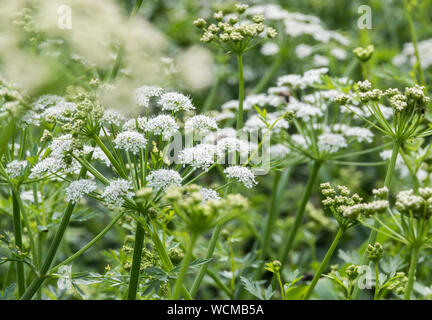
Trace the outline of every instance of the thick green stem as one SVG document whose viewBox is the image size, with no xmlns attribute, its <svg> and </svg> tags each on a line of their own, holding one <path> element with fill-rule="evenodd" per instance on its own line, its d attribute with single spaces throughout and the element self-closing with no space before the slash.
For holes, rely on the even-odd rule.
<svg viewBox="0 0 432 320">
<path fill-rule="evenodd" d="M 207 260 L 212 258 L 217 241 L 222 228 L 222 224 L 218 224 L 214 229 L 208 246 L 207 251 L 205 258 Z M 190 293 L 193 298 L 196 295 L 203 278 L 207 271 L 208 266 L 209 262 L 205 262 L 201 267 L 195 279 L 191 289 Z"/>
<path fill-rule="evenodd" d="M 172 300 L 176 300 L 180 298 L 182 285 L 191 259 L 196 240 L 197 240 L 197 235 L 196 233 L 192 233 L 189 242 L 188 246 L 186 250 L 185 256 L 182 262 L 180 272 L 174 286 L 173 293 L 171 297 Z"/>
<path fill-rule="evenodd" d="M 64 234 L 67 226 L 69 222 L 75 206 L 75 203 L 69 202 L 66 208 L 59 226 L 53 240 L 52 241 L 45 259 L 38 276 L 35 278 L 25 292 L 21 299 L 26 300 L 31 299 L 41 285 L 44 281 L 54 259 Z"/>
<path fill-rule="evenodd" d="M 20 212 L 19 203 L 15 191 L 12 191 L 13 213 L 14 235 L 16 248 L 22 253 L 22 234 L 21 225 Z M 17 261 L 16 264 L 17 279 L 18 289 L 18 297 L 20 297 L 24 294 L 25 288 L 25 282 L 24 265 L 22 261 Z"/>
<path fill-rule="evenodd" d="M 275 223 L 279 214 L 279 208 L 282 197 L 283 191 L 284 191 L 291 172 L 291 168 L 286 168 L 282 175 L 277 172 L 274 180 L 274 184 L 272 190 L 272 195 L 269 214 L 267 218 L 262 238 L 261 249 L 259 257 L 259 260 L 261 260 L 261 266 L 257 270 L 255 277 L 256 279 L 260 278 L 264 268 L 263 268 L 267 254 L 269 249 L 270 241 Z"/>
<path fill-rule="evenodd" d="M 390 189 L 390 187 L 395 167 L 400 145 L 398 141 L 394 141 L 393 144 L 392 154 L 387 170 L 384 183 L 384 186 Z M 374 225 L 374 229 L 371 230 L 369 236 L 366 246 L 364 249 L 360 265 L 365 265 L 367 261 L 367 256 L 366 249 L 369 245 L 373 245 L 376 241 L 377 231 L 380 226 L 379 222 L 375 220 Z M 360 295 L 360 290 L 356 281 L 352 297 L 353 300 L 357 300 Z"/>
<path fill-rule="evenodd" d="M 344 228 L 343 227 L 339 227 L 338 231 L 332 243 L 318 269 L 306 293 L 303 297 L 302 300 L 308 300 L 313 292 L 316 285 L 318 281 L 328 264 L 337 246 L 340 239 L 344 232 Z"/>
<path fill-rule="evenodd" d="M 135 238 L 134 247 L 133 257 L 130 275 L 127 298 L 129 300 L 135 300 L 138 286 L 140 271 L 142 251 L 143 251 L 143 244 L 144 240 L 145 232 L 141 224 L 137 223 Z"/>
<path fill-rule="evenodd" d="M 243 66 L 243 59 L 241 54 L 240 54 L 238 55 L 237 55 L 239 79 L 238 101 L 238 107 L 237 116 L 236 129 L 239 130 L 243 128 L 243 111 L 244 91 L 244 87 Z"/>
<path fill-rule="evenodd" d="M 406 285 L 404 297 L 404 300 L 410 300 L 414 282 L 418 261 L 420 248 L 418 246 L 414 246 L 411 250 L 411 258 L 408 276 L 408 281 Z"/>
<path fill-rule="evenodd" d="M 375 287 L 374 300 L 378 300 L 379 298 L 379 270 L 378 263 L 375 263 Z"/>
<path fill-rule="evenodd" d="M 283 266 L 286 263 L 289 253 L 292 248 L 295 238 L 302 221 L 306 205 L 309 199 L 318 174 L 319 169 L 322 163 L 316 160 L 313 165 L 312 171 L 309 177 L 300 205 L 295 217 L 294 223 L 288 235 L 288 239 L 285 242 L 285 246 L 282 253 L 281 260 L 280 260 Z"/>
</svg>

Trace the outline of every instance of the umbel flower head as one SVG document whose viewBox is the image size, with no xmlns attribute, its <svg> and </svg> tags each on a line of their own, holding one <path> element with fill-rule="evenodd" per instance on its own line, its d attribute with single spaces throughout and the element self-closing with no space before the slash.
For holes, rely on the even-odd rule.
<svg viewBox="0 0 432 320">
<path fill-rule="evenodd" d="M 396 199 L 395 207 L 401 214 L 418 219 L 423 219 L 427 220 L 430 216 L 432 211 L 432 188 L 427 187 L 425 188 L 419 188 L 419 195 L 415 195 L 413 189 L 409 190 L 401 191 L 397 194 Z"/>
<path fill-rule="evenodd" d="M 368 61 L 372 56 L 374 52 L 374 46 L 372 45 L 370 45 L 365 48 L 359 47 L 358 47 L 353 50 L 354 55 L 363 63 Z"/>
<path fill-rule="evenodd" d="M 246 210 L 248 206 L 247 200 L 239 194 L 231 194 L 223 199 L 211 192 L 211 197 L 207 189 L 203 191 L 201 187 L 194 184 L 180 187 L 169 187 L 166 191 L 163 200 L 170 204 L 174 211 L 185 224 L 188 231 L 194 233 L 198 234 L 203 232 L 217 224 L 225 222 L 240 213 Z"/>
<path fill-rule="evenodd" d="M 277 33 L 275 29 L 264 24 L 264 16 L 260 14 L 257 14 L 252 17 L 252 21 L 243 18 L 244 13 L 249 6 L 241 4 L 235 4 L 235 14 L 227 14 L 222 11 L 218 11 L 213 14 L 214 22 L 209 24 L 205 19 L 201 18 L 194 21 L 194 25 L 203 32 L 200 40 L 205 43 L 209 43 L 211 42 L 218 46 L 224 48 L 227 52 L 232 52 L 238 55 L 242 54 L 256 45 L 261 41 L 261 37 L 265 34 L 266 37 L 271 39 L 276 37 Z"/>
<path fill-rule="evenodd" d="M 369 260 L 375 263 L 378 263 L 381 259 L 384 253 L 383 247 L 380 243 L 376 242 L 375 244 L 369 244 L 367 248 L 366 249 L 367 255 Z"/>
<path fill-rule="evenodd" d="M 367 203 L 363 202 L 363 199 L 357 194 L 350 195 L 351 191 L 345 186 L 339 186 L 335 189 L 328 183 L 322 183 L 320 186 L 322 194 L 326 197 L 322 202 L 325 207 L 329 208 L 339 224 L 347 228 L 357 224 L 361 217 L 368 217 L 376 213 L 383 213 L 388 209 L 389 205 L 388 200 L 377 200 Z"/>
<path fill-rule="evenodd" d="M 373 122 L 367 119 L 349 106 L 345 106 L 372 126 L 388 136 L 401 143 L 409 139 L 424 137 L 432 134 L 431 130 L 422 125 L 424 114 L 430 102 L 430 98 L 425 95 L 423 86 L 417 85 L 405 88 L 403 95 L 397 88 L 388 88 L 384 92 L 379 89 L 374 89 L 369 80 L 361 81 L 356 84 L 359 99 L 365 106 L 368 112 L 376 122 Z M 392 110 L 392 121 L 384 115 L 383 109 L 385 102 L 389 104 Z M 344 101 L 338 100 L 339 103 Z"/>
</svg>

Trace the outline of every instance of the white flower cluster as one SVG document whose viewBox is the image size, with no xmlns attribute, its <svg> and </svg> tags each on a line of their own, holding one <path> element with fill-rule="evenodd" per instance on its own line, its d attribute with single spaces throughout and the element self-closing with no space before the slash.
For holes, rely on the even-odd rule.
<svg viewBox="0 0 432 320">
<path fill-rule="evenodd" d="M 145 149 L 146 148 L 147 140 L 142 134 L 135 131 L 124 131 L 120 133 L 117 136 L 113 141 L 115 146 L 119 149 L 120 149 L 137 154 L 141 149 Z"/>
<path fill-rule="evenodd" d="M 218 151 L 216 145 L 202 143 L 197 145 L 193 147 L 186 148 L 181 151 L 178 156 L 179 161 L 183 166 L 188 165 L 192 166 L 193 168 L 200 169 L 207 171 L 210 166 L 215 162 L 215 157 L 218 157 Z"/>
<path fill-rule="evenodd" d="M 160 170 L 151 171 L 147 177 L 147 186 L 153 188 L 157 190 L 162 190 L 170 186 L 181 186 L 182 179 L 180 175 L 177 171 L 173 170 L 165 169 L 158 169 Z"/>
<path fill-rule="evenodd" d="M 73 181 L 65 190 L 66 196 L 66 200 L 71 202 L 74 203 L 78 202 L 82 197 L 82 196 L 90 193 L 96 190 L 96 184 L 94 181 L 86 179 L 80 179 L 82 180 Z"/>
<path fill-rule="evenodd" d="M 329 133 L 325 132 L 318 137 L 318 147 L 320 151 L 323 151 L 329 153 L 335 153 L 339 151 L 341 149 L 347 147 L 347 144 L 345 139 L 343 135 L 334 133 Z"/>
<path fill-rule="evenodd" d="M 341 34 L 334 31 L 328 30 L 323 26 L 321 21 L 318 17 L 310 15 L 306 15 L 296 12 L 290 12 L 275 4 L 267 4 L 263 5 L 258 5 L 250 7 L 245 13 L 250 16 L 260 14 L 264 15 L 266 19 L 270 20 L 281 21 L 284 26 L 284 30 L 286 34 L 292 37 L 297 37 L 303 35 L 310 35 L 315 40 L 323 43 L 327 43 L 333 40 L 346 47 L 349 43 L 349 40 Z"/>
<path fill-rule="evenodd" d="M 212 118 L 204 115 L 195 115 L 187 120 L 185 123 L 185 129 L 188 130 L 196 130 L 201 132 L 202 133 L 206 133 L 213 130 L 217 130 L 218 126 L 215 119 Z"/>
<path fill-rule="evenodd" d="M 148 108 L 149 102 L 151 97 L 159 97 L 164 93 L 163 89 L 155 86 L 143 86 L 134 90 L 134 97 L 135 101 L 139 106 L 143 107 Z"/>
<path fill-rule="evenodd" d="M 221 198 L 217 192 L 215 190 L 207 188 L 201 188 L 200 191 L 203 198 L 203 202 L 205 202 L 209 200 L 220 200 Z"/>
<path fill-rule="evenodd" d="M 411 66 L 416 65 L 417 61 L 413 44 L 412 42 L 404 44 L 402 52 L 394 57 L 392 61 L 395 66 L 401 66 L 407 64 Z M 425 69 L 432 65 L 432 38 L 421 41 L 418 42 L 418 50 L 422 68 Z"/>
<path fill-rule="evenodd" d="M 135 130 L 145 131 L 147 127 L 147 119 L 144 117 L 139 117 L 135 119 L 130 119 L 124 123 L 123 128 L 122 126 L 123 131 L 137 131 Z"/>
<path fill-rule="evenodd" d="M 188 111 L 196 109 L 193 105 L 191 99 L 186 96 L 180 93 L 176 92 L 169 92 L 162 95 L 161 95 L 159 103 L 162 107 L 163 112 L 164 111 L 170 111 L 174 112 L 183 111 Z"/>
<path fill-rule="evenodd" d="M 23 172 L 28 163 L 26 160 L 21 161 L 15 160 L 14 160 L 7 164 L 5 170 L 9 177 L 9 178 L 13 179 L 19 177 Z"/>
<path fill-rule="evenodd" d="M 180 129 L 175 119 L 171 116 L 162 114 L 149 119 L 145 127 L 145 131 L 149 132 L 155 135 L 161 135 L 164 140 L 168 140 Z"/>
<path fill-rule="evenodd" d="M 224 172 L 226 174 L 227 178 L 232 178 L 236 179 L 241 183 L 247 188 L 251 188 L 257 184 L 255 177 L 251 170 L 245 167 L 241 166 L 232 166 L 225 169 Z"/>
<path fill-rule="evenodd" d="M 110 125 L 119 126 L 125 121 L 125 117 L 120 113 L 118 111 L 112 110 L 105 110 L 102 118 L 102 122 L 106 125 Z"/>
<path fill-rule="evenodd" d="M 288 86 L 294 89 L 304 89 L 308 87 L 321 82 L 321 75 L 328 73 L 328 68 L 320 68 L 316 69 L 312 69 L 305 72 L 303 76 L 296 74 L 291 74 L 282 76 L 278 78 L 277 82 L 277 86 Z"/>
<path fill-rule="evenodd" d="M 250 149 L 249 143 L 239 139 L 231 137 L 226 137 L 221 139 L 217 142 L 217 149 L 219 154 L 223 156 L 226 152 L 228 153 L 232 153 L 237 152 L 241 155 L 249 154 L 248 153 Z"/>
<path fill-rule="evenodd" d="M 266 131 L 267 127 L 262 118 L 257 114 L 252 114 L 245 123 L 244 126 L 243 130 L 246 131 L 255 131 L 259 129 Z M 278 120 L 277 121 L 273 128 L 273 131 L 277 132 L 283 129 L 288 129 L 289 125 L 288 121 L 282 118 L 280 119 L 281 114 L 280 112 L 276 112 L 274 113 L 267 113 L 267 122 L 270 126 L 273 125 L 276 120 Z"/>
<path fill-rule="evenodd" d="M 357 127 L 353 127 L 343 124 L 335 124 L 333 128 L 334 131 L 339 132 L 345 136 L 346 137 L 352 137 L 359 142 L 372 142 L 374 135 L 371 130 L 367 129 L 368 128 Z"/>
<path fill-rule="evenodd" d="M 65 163 L 64 157 L 66 153 L 72 150 L 72 137 L 69 133 L 65 135 L 61 136 L 51 142 L 49 148 L 51 152 L 49 156 L 39 161 L 32 167 L 31 171 L 30 178 L 38 178 L 49 172 L 54 173 L 60 171 L 64 173 L 71 173 L 79 170 L 80 166 L 78 162 L 74 158 L 71 163 Z"/>
<path fill-rule="evenodd" d="M 109 205 L 113 206 L 118 207 L 122 206 L 126 198 L 132 198 L 134 195 L 132 184 L 130 181 L 122 179 L 118 179 L 111 182 L 104 190 L 101 196 L 104 201 Z"/>
</svg>

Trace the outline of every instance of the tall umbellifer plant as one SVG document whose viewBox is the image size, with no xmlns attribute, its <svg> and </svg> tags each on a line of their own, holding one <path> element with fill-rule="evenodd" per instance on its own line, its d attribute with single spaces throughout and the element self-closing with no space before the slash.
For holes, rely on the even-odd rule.
<svg viewBox="0 0 432 320">
<path fill-rule="evenodd" d="M 153 211 L 157 210 L 166 188 L 188 184 L 198 180 L 216 166 L 219 158 L 224 158 L 232 143 L 239 144 L 236 138 L 219 139 L 216 144 L 194 141 L 186 147 L 180 145 L 174 158 L 169 158 L 168 152 L 175 135 L 180 133 L 181 128 L 203 134 L 215 133 L 218 128 L 215 119 L 201 115 L 193 115 L 194 106 L 188 97 L 178 92 L 167 92 L 160 88 L 145 85 L 135 91 L 136 102 L 144 109 L 145 116 L 127 119 L 121 114 L 112 110 L 104 110 L 92 93 L 78 89 L 72 89 L 70 95 L 73 102 L 67 102 L 60 97 L 50 99 L 53 105 L 42 107 L 43 121 L 48 121 L 52 124 L 43 136 L 50 142 L 41 145 L 29 171 L 29 178 L 36 180 L 55 180 L 68 184 L 65 192 L 68 203 L 45 259 L 34 275 L 33 280 L 22 296 L 23 299 L 31 299 L 47 278 L 61 266 L 72 262 L 94 245 L 123 215 L 127 214 L 136 220 L 136 230 L 134 236 L 134 248 L 127 291 L 123 297 L 135 300 L 140 284 L 140 263 L 146 234 L 150 238 L 166 272 L 171 272 L 174 267 L 159 236 L 160 222 L 155 223 Z M 74 254 L 54 267 L 52 265 L 76 205 L 84 195 L 88 195 L 118 213 L 96 237 Z M 254 175 L 247 167 L 232 166 L 225 170 L 229 185 L 237 180 L 249 187 L 255 184 Z M 192 298 L 189 292 L 182 283 L 176 285 L 176 295 L 180 293 L 186 298 Z M 150 114 L 150 106 L 153 102 L 155 108 L 160 109 L 155 116 Z M 218 195 L 217 191 L 206 189 L 207 193 Z"/>
<path fill-rule="evenodd" d="M 365 106 L 372 119 L 369 119 L 358 113 L 356 114 L 372 127 L 391 139 L 393 146 L 392 153 L 385 177 L 384 186 L 390 189 L 391 183 L 393 177 L 397 157 L 403 144 L 415 138 L 422 138 L 432 134 L 432 130 L 423 123 L 424 115 L 431 99 L 425 95 L 423 86 L 416 85 L 413 87 L 406 87 L 404 93 L 395 88 L 389 88 L 383 92 L 379 89 L 373 89 L 371 83 L 367 80 L 357 83 L 357 88 L 358 98 Z M 383 106 L 381 102 L 388 103 L 392 108 L 393 113 L 391 119 L 387 119 L 383 113 Z M 335 99 L 340 103 L 351 109 L 347 103 L 349 100 L 349 96 L 340 96 Z M 371 230 L 367 245 L 375 243 L 377 234 L 376 230 Z M 352 298 L 358 298 L 361 291 L 356 287 Z M 367 256 L 365 251 L 362 258 L 362 263 L 366 262 Z M 374 227 L 378 228 L 378 222 Z"/>
<path fill-rule="evenodd" d="M 238 103 L 236 115 L 236 128 L 238 132 L 243 129 L 245 89 L 243 67 L 243 57 L 246 52 L 256 46 L 266 38 L 272 39 L 276 37 L 277 33 L 275 29 L 264 24 L 264 16 L 260 14 L 254 15 L 251 22 L 245 15 L 248 5 L 237 3 L 230 12 L 218 11 L 213 13 L 213 24 L 203 18 L 196 19 L 193 24 L 202 31 L 202 35 L 200 39 L 203 43 L 210 43 L 230 54 L 234 54 L 237 58 L 238 72 Z M 218 225 L 213 232 L 206 257 L 211 258 L 218 238 L 221 231 L 222 225 Z M 198 274 L 192 289 L 192 294 L 196 293 L 206 271 L 207 264 L 204 264 Z M 240 155 L 236 153 L 233 163 L 238 164 Z M 228 192 L 230 187 L 228 186 L 225 192 Z"/>
<path fill-rule="evenodd" d="M 332 188 L 329 183 L 323 183 L 321 186 L 321 192 L 325 199 L 321 202 L 334 217 L 339 225 L 338 230 L 332 243 L 314 276 L 305 294 L 302 299 L 307 301 L 311 296 L 317 283 L 328 264 L 341 238 L 345 231 L 359 224 L 362 219 L 370 216 L 376 213 L 381 213 L 386 211 L 389 205 L 387 200 L 383 200 L 379 199 L 368 203 L 364 203 L 362 198 L 357 194 L 351 195 L 351 191 L 346 186 L 338 186 L 337 189 Z"/>
</svg>

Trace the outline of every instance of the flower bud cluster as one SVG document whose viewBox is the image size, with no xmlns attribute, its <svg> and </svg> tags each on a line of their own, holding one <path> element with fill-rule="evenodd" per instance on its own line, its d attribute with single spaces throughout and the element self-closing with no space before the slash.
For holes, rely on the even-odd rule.
<svg viewBox="0 0 432 320">
<path fill-rule="evenodd" d="M 230 219 L 232 215 L 244 211 L 249 207 L 246 199 L 240 195 L 236 194 L 231 194 L 222 200 L 218 195 L 208 198 L 208 190 L 202 193 L 202 188 L 195 184 L 179 187 L 170 187 L 167 189 L 163 199 L 170 204 L 176 213 L 185 224 L 188 230 L 193 233 L 201 233 L 212 227 L 217 223 Z"/>
<path fill-rule="evenodd" d="M 372 56 L 374 51 L 374 46 L 372 45 L 370 45 L 365 48 L 359 47 L 358 47 L 353 50 L 354 55 L 363 63 L 367 62 Z"/>
<path fill-rule="evenodd" d="M 419 188 L 419 195 L 415 195 L 413 190 L 406 190 L 402 191 L 397 194 L 396 199 L 395 208 L 403 215 L 412 216 L 417 219 L 427 219 L 430 217 L 432 210 L 432 188 L 427 187 L 425 188 Z"/>
<path fill-rule="evenodd" d="M 370 243 L 366 249 L 366 252 L 369 260 L 375 263 L 378 263 L 381 259 L 384 253 L 383 247 L 380 243 L 377 242 L 373 245 L 371 244 Z"/>
<path fill-rule="evenodd" d="M 200 40 L 205 43 L 213 42 L 229 51 L 235 52 L 237 54 L 242 54 L 253 46 L 251 46 L 252 42 L 257 39 L 265 32 L 266 36 L 271 39 L 277 36 L 276 30 L 264 24 L 264 16 L 260 14 L 257 14 L 252 17 L 252 21 L 244 19 L 242 21 L 242 16 L 248 7 L 247 5 L 240 4 L 236 4 L 235 9 L 236 14 L 227 14 L 222 11 L 218 11 L 213 14 L 215 22 L 209 24 L 205 19 L 201 18 L 196 19 L 193 23 L 197 28 L 201 29 L 203 33 Z"/>
</svg>

